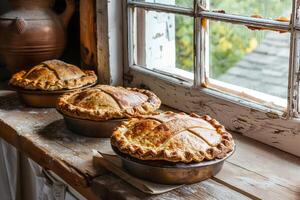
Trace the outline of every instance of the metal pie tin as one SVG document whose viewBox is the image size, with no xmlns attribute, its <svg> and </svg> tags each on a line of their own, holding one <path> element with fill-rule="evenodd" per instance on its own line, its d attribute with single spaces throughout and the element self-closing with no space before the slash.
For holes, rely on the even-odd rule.
<svg viewBox="0 0 300 200">
<path fill-rule="evenodd" d="M 222 168 L 224 161 L 232 155 L 234 151 L 229 152 L 225 158 L 209 161 L 205 161 L 198 163 L 193 163 L 189 164 L 183 163 L 173 163 L 165 161 L 150 161 L 140 160 L 132 157 L 119 151 L 116 147 L 112 146 L 112 147 L 115 152 L 121 159 L 123 168 L 127 170 L 127 172 L 139 178 L 157 183 L 164 184 L 174 185 L 175 184 L 190 184 L 199 182 L 210 178 L 218 173 Z"/>
<path fill-rule="evenodd" d="M 116 119 L 101 121 L 96 121 L 71 117 L 62 113 L 58 111 L 63 115 L 65 123 L 68 129 L 77 134 L 89 137 L 105 138 L 109 138 L 112 134 L 114 129 L 120 125 L 125 119 Z"/>
<path fill-rule="evenodd" d="M 59 96 L 66 93 L 78 90 L 87 88 L 92 86 L 96 84 L 91 84 L 79 88 L 67 90 L 46 91 L 38 90 L 28 90 L 16 87 L 13 87 L 17 92 L 20 99 L 23 103 L 31 107 L 46 108 L 52 108 L 56 107 L 57 100 Z"/>
</svg>

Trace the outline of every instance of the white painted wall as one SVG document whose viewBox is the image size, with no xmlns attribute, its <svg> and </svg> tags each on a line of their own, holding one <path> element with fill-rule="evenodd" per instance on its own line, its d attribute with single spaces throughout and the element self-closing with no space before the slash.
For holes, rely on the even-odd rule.
<svg viewBox="0 0 300 200">
<path fill-rule="evenodd" d="M 111 77 L 111 84 L 114 85 L 122 85 L 123 83 L 122 76 L 123 78 L 123 28 L 122 7 L 122 2 L 119 0 L 109 0 L 108 3 L 108 22 L 109 44 L 109 57 L 110 57 L 109 61 Z"/>
<path fill-rule="evenodd" d="M 175 25 L 175 14 L 170 14 L 159 12 L 155 12 L 151 11 L 146 13 L 145 18 L 145 53 L 146 59 L 145 59 L 147 67 L 152 68 L 166 68 L 171 69 L 176 67 L 176 56 Z M 175 4 L 175 0 L 156 0 L 155 3 Z M 153 0 L 149 0 L 146 2 L 153 2 Z"/>
</svg>

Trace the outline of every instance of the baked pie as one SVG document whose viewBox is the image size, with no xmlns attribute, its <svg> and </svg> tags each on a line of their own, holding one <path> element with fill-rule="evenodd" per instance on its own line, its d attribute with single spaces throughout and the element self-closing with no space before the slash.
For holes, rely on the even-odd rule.
<svg viewBox="0 0 300 200">
<path fill-rule="evenodd" d="M 56 60 L 51 60 L 40 63 L 40 64 L 35 66 L 29 70 L 25 71 L 25 70 L 19 72 L 13 75 L 9 83 L 14 86 L 28 90 L 39 90 L 48 91 L 61 90 L 76 89 L 84 86 L 89 85 L 96 83 L 97 79 L 96 75 L 93 71 L 89 70 L 82 70 L 76 66 L 71 64 L 68 64 L 62 61 Z"/>
<path fill-rule="evenodd" d="M 117 87 L 106 85 L 97 85 L 97 86 L 79 91 L 72 92 L 64 95 L 59 98 L 57 106 L 57 109 L 65 115 L 77 118 L 98 121 L 123 118 L 151 114 L 160 107 L 161 101 L 155 94 L 150 91 L 142 89 L 132 88 Z"/>
<path fill-rule="evenodd" d="M 214 119 L 206 115 L 201 117 L 195 114 L 188 115 L 183 113 L 164 112 L 158 115 L 143 117 L 145 118 L 133 118 L 129 121 L 125 122 L 114 131 L 111 140 L 112 145 L 117 148 L 120 152 L 124 153 L 141 160 L 162 160 L 172 162 L 182 162 L 187 163 L 196 162 L 200 162 L 204 160 L 212 160 L 218 158 L 223 158 L 234 149 L 234 142 L 230 133 L 226 132 L 224 126 Z"/>
</svg>

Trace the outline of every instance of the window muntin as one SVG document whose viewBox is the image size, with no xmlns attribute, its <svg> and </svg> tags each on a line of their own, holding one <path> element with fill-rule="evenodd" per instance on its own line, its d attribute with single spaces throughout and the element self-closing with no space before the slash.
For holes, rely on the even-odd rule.
<svg viewBox="0 0 300 200">
<path fill-rule="evenodd" d="M 152 4 L 144 3 L 140 3 L 136 6 L 133 1 L 128 1 L 129 10 L 134 10 L 135 7 L 138 7 L 161 12 L 172 13 L 179 13 L 188 16 L 194 17 L 195 24 L 194 25 L 194 37 L 195 59 L 194 87 L 202 88 L 200 87 L 207 87 L 214 90 L 219 90 L 228 92 L 233 95 L 237 95 L 243 99 L 247 99 L 259 104 L 269 105 L 273 108 L 273 103 L 268 101 L 269 98 L 268 93 L 262 102 L 259 96 L 257 101 L 255 98 L 248 98 L 248 93 L 245 96 L 242 91 L 240 96 L 236 91 L 231 92 L 230 88 L 224 88 L 227 90 L 221 90 L 226 86 L 225 82 L 221 82 L 221 87 L 214 87 L 215 85 L 220 86 L 217 80 L 211 79 L 208 72 L 209 70 L 209 25 L 212 21 L 216 22 L 221 21 L 231 24 L 238 24 L 241 26 L 247 26 L 253 29 L 266 30 L 295 33 L 296 29 L 295 13 L 296 1 L 292 1 L 294 6 L 292 10 L 293 12 L 291 19 L 291 22 L 287 21 L 278 21 L 270 19 L 265 19 L 221 13 L 217 12 L 209 11 L 208 1 L 202 0 L 194 0 L 197 5 L 194 11 L 183 9 L 171 6 L 162 6 L 159 4 L 150 3 Z M 296 53 L 298 51 L 295 38 L 295 34 L 291 34 L 291 50 L 290 52 L 288 86 L 289 84 L 287 111 L 289 118 L 291 113 L 294 117 L 294 109 L 298 107 L 295 99 L 298 98 L 298 92 L 295 87 L 299 81 L 295 77 L 295 75 L 298 71 Z M 282 111 L 287 109 L 275 107 L 274 108 L 282 110 Z M 257 97 L 256 92 L 253 96 Z M 276 99 L 276 96 L 271 96 Z M 202 23 L 202 26 L 198 25 Z M 249 92 L 250 91 L 246 90 L 244 91 Z M 224 95 L 220 95 L 220 97 Z"/>
<path fill-rule="evenodd" d="M 227 13 L 239 15 L 250 16 L 257 15 L 255 16 L 260 16 L 266 18 L 271 18 L 275 19 L 281 16 L 289 17 L 290 14 L 292 9 L 292 1 L 290 0 L 254 0 L 250 1 L 232 0 L 211 0 L 209 4 L 209 5 L 210 10 L 223 10 Z"/>
<path fill-rule="evenodd" d="M 194 0 L 179 0 L 181 1 L 175 0 L 134 0 L 132 1 L 139 2 L 144 2 L 156 4 L 169 5 L 188 8 L 193 8 L 194 4 Z"/>
</svg>

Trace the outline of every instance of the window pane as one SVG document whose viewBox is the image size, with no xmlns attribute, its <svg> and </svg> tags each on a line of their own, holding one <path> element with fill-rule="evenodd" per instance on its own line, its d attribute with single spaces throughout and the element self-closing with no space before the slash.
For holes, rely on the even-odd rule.
<svg viewBox="0 0 300 200">
<path fill-rule="evenodd" d="M 192 17 L 159 12 L 149 11 L 137 8 L 136 27 L 136 32 L 137 36 L 136 40 L 135 59 L 136 64 L 152 69 L 165 71 L 165 72 L 182 76 L 192 79 L 193 77 L 194 56 L 193 39 L 193 24 L 194 22 Z"/>
<path fill-rule="evenodd" d="M 290 33 L 281 33 L 270 31 L 252 31 L 244 26 L 212 21 L 210 24 L 210 62 L 209 77 L 213 79 L 241 87 L 257 91 L 274 96 L 287 99 L 288 77 L 289 53 L 290 39 Z"/>
<path fill-rule="evenodd" d="M 213 10 L 225 10 L 226 12 L 227 13 L 244 15 L 248 16 L 255 15 L 259 15 L 268 18 L 276 18 L 280 16 L 289 16 L 291 12 L 292 4 L 292 0 L 210 0 L 210 9 Z"/>
<path fill-rule="evenodd" d="M 170 5 L 175 5 L 180 7 L 193 8 L 194 2 L 194 0 L 135 0 L 133 1 L 141 2 L 156 3 Z"/>
</svg>

